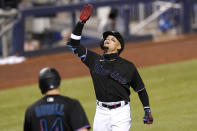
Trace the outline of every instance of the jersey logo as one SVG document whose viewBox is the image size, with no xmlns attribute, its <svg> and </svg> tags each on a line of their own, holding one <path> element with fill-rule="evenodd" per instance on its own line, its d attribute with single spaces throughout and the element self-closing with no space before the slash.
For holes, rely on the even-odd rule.
<svg viewBox="0 0 197 131">
<path fill-rule="evenodd" d="M 127 79 L 121 76 L 117 71 L 113 71 L 113 72 L 107 69 L 104 69 L 103 65 L 97 64 L 96 63 L 94 70 L 95 68 L 95 72 L 98 74 L 105 76 L 110 76 L 110 78 L 111 78 L 116 81 L 117 81 L 122 84 L 127 84 Z"/>
<path fill-rule="evenodd" d="M 127 80 L 123 77 L 117 72 L 113 72 L 110 74 L 111 78 L 112 78 L 122 84 L 127 84 Z"/>
<path fill-rule="evenodd" d="M 47 97 L 47 102 L 54 102 L 54 98 L 53 97 L 49 97 L 48 99 Z"/>
<path fill-rule="evenodd" d="M 108 76 L 110 74 L 110 70 L 104 69 L 103 65 L 97 64 L 95 66 L 95 71 L 96 73 L 104 76 Z"/>
</svg>

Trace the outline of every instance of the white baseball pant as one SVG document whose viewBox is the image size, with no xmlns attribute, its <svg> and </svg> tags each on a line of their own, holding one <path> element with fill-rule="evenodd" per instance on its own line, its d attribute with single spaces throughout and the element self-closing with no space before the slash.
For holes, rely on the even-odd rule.
<svg viewBox="0 0 197 131">
<path fill-rule="evenodd" d="M 95 116 L 94 119 L 93 127 L 93 131 L 130 131 L 131 124 L 131 120 L 130 105 L 128 104 L 114 109 L 109 109 L 105 107 L 100 106 L 102 105 L 97 105 L 96 110 Z"/>
</svg>

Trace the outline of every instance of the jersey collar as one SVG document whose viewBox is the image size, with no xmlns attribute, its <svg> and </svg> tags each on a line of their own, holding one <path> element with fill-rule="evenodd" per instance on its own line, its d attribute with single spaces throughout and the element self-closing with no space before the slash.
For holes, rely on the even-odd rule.
<svg viewBox="0 0 197 131">
<path fill-rule="evenodd" d="M 119 58 L 119 54 L 117 53 L 113 53 L 111 54 L 103 54 L 104 59 L 108 60 L 112 60 L 117 59 Z"/>
</svg>

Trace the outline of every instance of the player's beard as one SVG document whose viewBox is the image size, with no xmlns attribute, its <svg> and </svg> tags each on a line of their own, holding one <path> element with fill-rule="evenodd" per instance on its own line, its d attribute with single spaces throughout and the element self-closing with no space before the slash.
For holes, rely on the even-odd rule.
<svg viewBox="0 0 197 131">
<path fill-rule="evenodd" d="M 103 51 L 105 52 L 103 53 L 107 53 L 109 48 L 108 47 L 104 47 Z"/>
<path fill-rule="evenodd" d="M 109 48 L 105 46 L 104 47 L 104 42 L 102 45 L 101 43 L 101 49 L 105 52 L 103 53 L 107 52 Z"/>
<path fill-rule="evenodd" d="M 102 41 L 100 45 L 101 49 L 105 52 L 103 53 L 107 53 L 109 49 L 110 48 L 104 45 L 107 44 L 111 44 L 107 41 Z"/>
<path fill-rule="evenodd" d="M 107 47 L 103 44 L 102 48 L 105 54 L 106 52 L 107 54 L 109 47 Z"/>
</svg>

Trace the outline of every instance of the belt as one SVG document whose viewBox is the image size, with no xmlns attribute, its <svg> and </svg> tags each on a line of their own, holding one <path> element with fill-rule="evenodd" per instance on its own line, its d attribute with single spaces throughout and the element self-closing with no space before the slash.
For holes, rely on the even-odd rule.
<svg viewBox="0 0 197 131">
<path fill-rule="evenodd" d="M 125 104 L 121 105 L 121 102 L 117 104 L 109 105 L 106 104 L 101 102 L 99 105 L 99 102 L 96 102 L 98 103 L 96 104 L 106 108 L 111 109 L 116 109 L 117 108 L 128 104 L 128 102 L 124 101 L 124 103 Z"/>
</svg>

